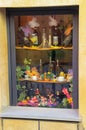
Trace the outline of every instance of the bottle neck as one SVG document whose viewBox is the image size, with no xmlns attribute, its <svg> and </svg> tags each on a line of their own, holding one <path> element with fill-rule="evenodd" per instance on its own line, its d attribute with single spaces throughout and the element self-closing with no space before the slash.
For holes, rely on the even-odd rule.
<svg viewBox="0 0 86 130">
<path fill-rule="evenodd" d="M 55 25 L 53 35 L 58 36 L 57 31 L 58 31 L 56 26 Z"/>
<path fill-rule="evenodd" d="M 56 77 L 58 77 L 60 73 L 59 61 L 60 60 L 57 60 L 56 69 Z"/>
<path fill-rule="evenodd" d="M 49 67 L 48 71 L 51 72 L 53 71 L 53 66 L 51 58 L 51 55 L 50 58 L 49 63 Z"/>
<path fill-rule="evenodd" d="M 37 28 L 35 26 L 34 31 L 34 33 L 38 34 L 37 33 Z"/>
<path fill-rule="evenodd" d="M 59 66 L 59 60 L 57 60 L 57 66 Z"/>
<path fill-rule="evenodd" d="M 40 74 L 44 73 L 43 72 L 42 63 L 42 59 L 40 59 Z"/>
</svg>

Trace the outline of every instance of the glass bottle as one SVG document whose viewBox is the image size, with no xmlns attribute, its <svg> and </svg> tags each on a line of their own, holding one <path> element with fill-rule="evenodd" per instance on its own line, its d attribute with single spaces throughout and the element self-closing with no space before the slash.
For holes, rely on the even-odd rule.
<svg viewBox="0 0 86 130">
<path fill-rule="evenodd" d="M 39 39 L 37 29 L 35 26 L 33 29 L 33 31 L 31 39 L 32 43 L 34 46 L 38 46 L 39 44 Z"/>
<path fill-rule="evenodd" d="M 42 39 L 42 46 L 43 48 L 47 47 L 47 43 L 46 34 L 46 30 L 47 29 L 43 28 Z"/>
<path fill-rule="evenodd" d="M 53 46 L 57 46 L 58 44 L 58 30 L 56 26 L 55 26 L 53 31 L 52 42 Z"/>
<path fill-rule="evenodd" d="M 59 60 L 57 58 L 56 69 L 56 77 L 58 77 L 60 73 L 60 71 Z"/>
<path fill-rule="evenodd" d="M 49 64 L 48 72 L 53 72 L 53 66 L 51 58 L 51 57 L 50 55 Z"/>
<path fill-rule="evenodd" d="M 42 59 L 40 59 L 40 69 L 39 67 L 40 71 L 39 69 L 41 75 L 43 72 L 42 61 Z"/>
<path fill-rule="evenodd" d="M 52 40 L 51 37 L 51 28 L 49 28 L 49 39 L 48 43 L 49 41 L 48 46 L 51 47 Z"/>
</svg>

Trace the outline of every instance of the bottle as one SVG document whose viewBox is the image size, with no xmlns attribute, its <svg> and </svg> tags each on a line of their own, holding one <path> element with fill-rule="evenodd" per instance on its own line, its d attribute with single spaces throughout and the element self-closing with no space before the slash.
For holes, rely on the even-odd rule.
<svg viewBox="0 0 86 130">
<path fill-rule="evenodd" d="M 52 74 L 53 70 L 53 65 L 51 60 L 51 56 L 50 55 L 49 64 L 48 72 L 51 72 Z"/>
<path fill-rule="evenodd" d="M 56 77 L 58 77 L 60 73 L 60 71 L 59 60 L 57 58 L 56 69 Z"/>
<path fill-rule="evenodd" d="M 58 46 L 59 42 L 58 44 L 58 31 L 56 26 L 55 26 L 53 31 L 52 42 L 53 46 Z"/>
<path fill-rule="evenodd" d="M 40 71 L 39 69 L 41 75 L 43 72 L 42 63 L 42 59 L 40 59 Z"/>
<path fill-rule="evenodd" d="M 52 40 L 51 37 L 51 28 L 49 28 L 49 39 L 48 43 L 49 41 L 48 46 L 51 47 Z"/>
<path fill-rule="evenodd" d="M 31 38 L 32 43 L 34 46 L 38 46 L 39 44 L 38 34 L 36 26 L 35 28 L 34 26 L 33 31 Z"/>
<path fill-rule="evenodd" d="M 43 48 L 47 47 L 47 43 L 46 34 L 46 30 L 47 29 L 43 28 L 42 39 L 42 46 Z"/>
</svg>

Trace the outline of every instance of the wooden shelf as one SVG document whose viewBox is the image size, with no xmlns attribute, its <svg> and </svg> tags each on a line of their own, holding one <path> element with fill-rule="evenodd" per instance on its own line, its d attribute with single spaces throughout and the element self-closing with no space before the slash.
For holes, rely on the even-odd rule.
<svg viewBox="0 0 86 130">
<path fill-rule="evenodd" d="M 64 47 L 60 46 L 47 48 L 34 47 L 30 47 L 22 46 L 24 47 L 16 46 L 16 49 L 20 49 L 33 50 L 40 50 L 38 51 L 45 50 L 54 50 L 61 49 L 68 50 L 72 50 L 72 47 Z"/>
<path fill-rule="evenodd" d="M 65 50 L 72 50 L 74 48 L 72 47 L 61 47 Z"/>
<path fill-rule="evenodd" d="M 22 82 L 25 81 L 26 81 L 38 83 L 46 83 L 53 84 L 51 83 L 57 84 L 61 84 L 70 83 L 66 80 L 61 82 L 59 81 L 54 81 L 52 80 L 48 81 L 42 80 L 38 80 L 26 79 L 23 78 L 18 80 Z"/>
</svg>

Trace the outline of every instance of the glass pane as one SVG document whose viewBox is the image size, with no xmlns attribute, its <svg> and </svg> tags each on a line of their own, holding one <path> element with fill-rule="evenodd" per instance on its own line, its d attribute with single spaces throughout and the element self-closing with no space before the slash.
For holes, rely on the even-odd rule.
<svg viewBox="0 0 86 130">
<path fill-rule="evenodd" d="M 17 99 L 17 105 L 20 106 L 41 107 L 62 108 L 73 108 L 73 101 L 72 96 L 73 82 L 72 84 L 73 76 L 72 56 L 73 40 L 73 15 L 52 15 L 54 16 L 48 15 L 38 15 L 34 16 L 15 16 L 15 36 L 16 41 L 15 45 L 16 49 L 16 79 Z"/>
</svg>

